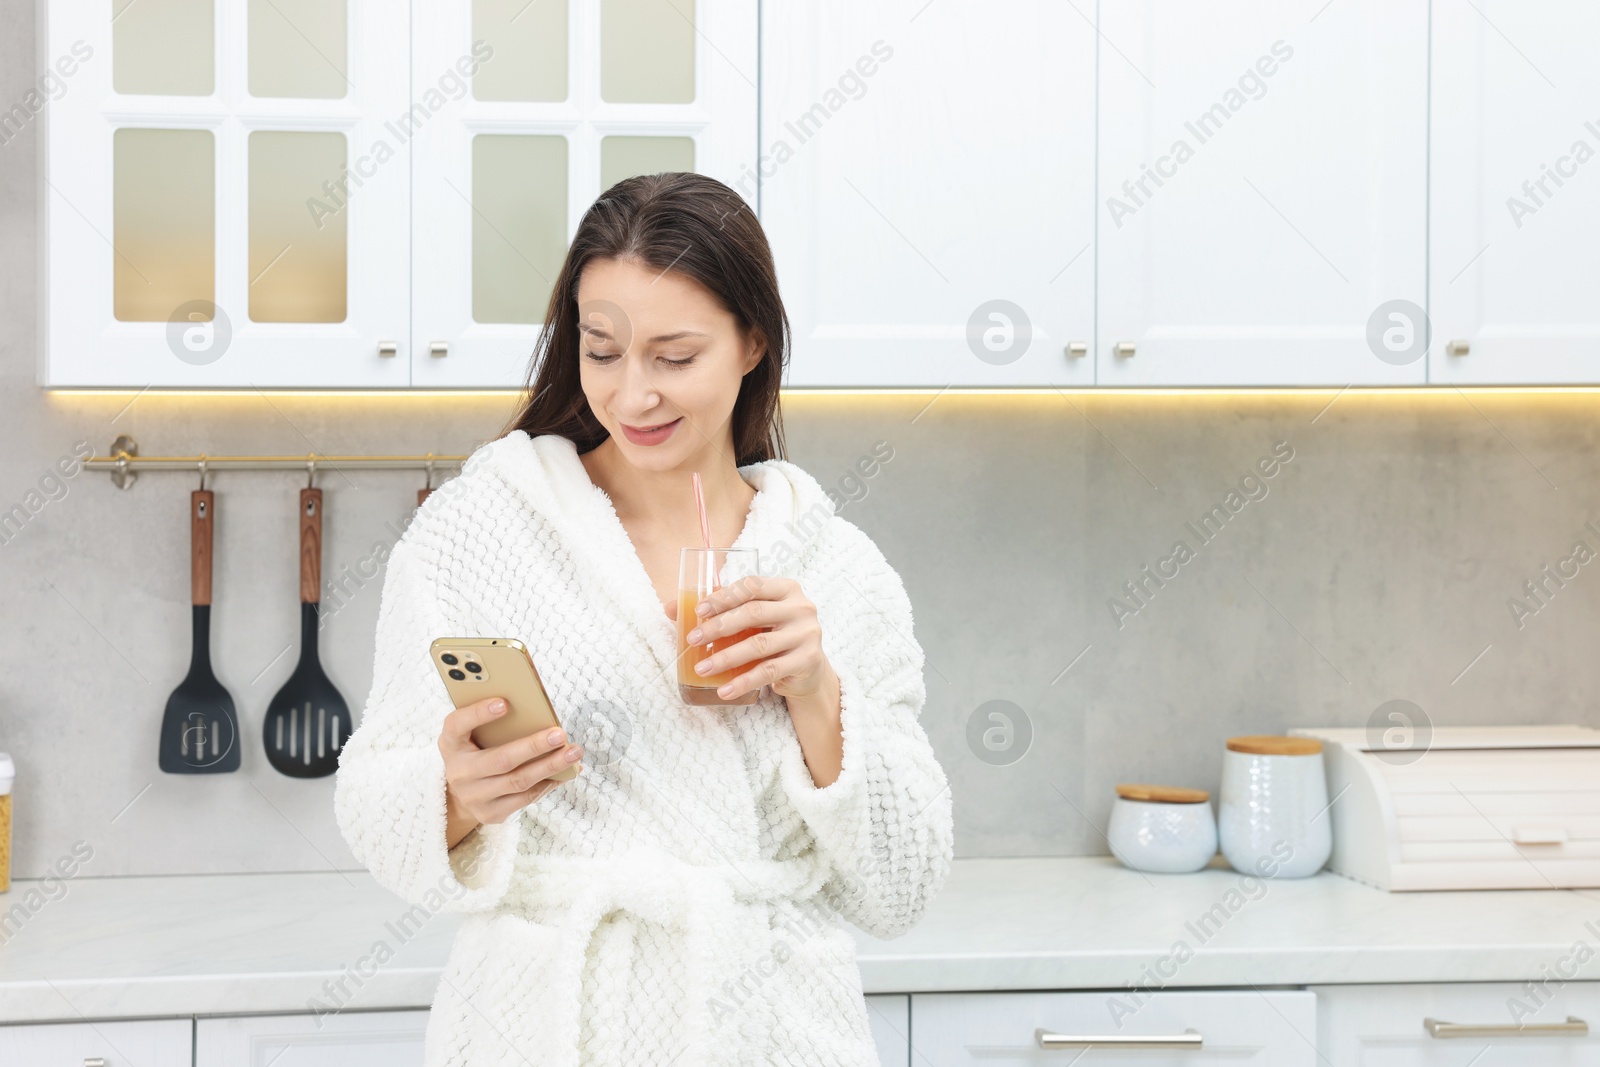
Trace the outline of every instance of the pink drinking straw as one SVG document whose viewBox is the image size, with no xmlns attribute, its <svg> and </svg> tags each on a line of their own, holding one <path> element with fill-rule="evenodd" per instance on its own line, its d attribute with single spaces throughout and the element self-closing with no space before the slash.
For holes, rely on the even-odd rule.
<svg viewBox="0 0 1600 1067">
<path fill-rule="evenodd" d="M 702 481 L 699 472 L 695 470 L 692 474 L 695 499 L 705 547 L 710 550 L 713 546 L 709 526 L 707 511 L 704 499 Z M 711 579 L 713 592 L 721 588 L 717 570 L 713 564 Z"/>
</svg>

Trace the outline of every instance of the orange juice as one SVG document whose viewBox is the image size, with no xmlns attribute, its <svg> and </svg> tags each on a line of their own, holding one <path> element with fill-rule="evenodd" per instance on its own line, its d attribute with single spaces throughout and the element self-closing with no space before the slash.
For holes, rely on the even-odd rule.
<svg viewBox="0 0 1600 1067">
<path fill-rule="evenodd" d="M 701 675 L 694 670 L 697 664 L 761 631 L 760 627 L 747 628 L 735 634 L 694 645 L 687 644 L 687 634 L 700 623 L 696 608 L 704 596 L 692 589 L 680 589 L 677 626 L 679 652 L 678 663 L 678 678 L 682 700 L 691 705 L 740 705 L 756 703 L 760 691 L 755 691 L 730 699 L 719 697 L 715 689 L 754 667 L 760 660 L 753 660 L 713 674 Z"/>
</svg>

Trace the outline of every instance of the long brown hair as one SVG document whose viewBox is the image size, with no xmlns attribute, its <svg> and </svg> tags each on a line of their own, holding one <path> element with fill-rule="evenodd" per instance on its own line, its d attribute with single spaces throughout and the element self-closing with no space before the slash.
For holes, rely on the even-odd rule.
<svg viewBox="0 0 1600 1067">
<path fill-rule="evenodd" d="M 580 382 L 577 288 L 583 269 L 594 258 L 632 258 L 658 271 L 672 270 L 697 280 L 720 299 L 748 339 L 754 329 L 767 344 L 762 360 L 742 378 L 731 419 L 737 466 L 775 458 L 786 459 L 779 394 L 790 345 L 790 325 L 780 297 L 770 246 L 756 216 L 739 193 L 714 178 L 691 172 L 665 172 L 623 179 L 604 193 L 583 215 L 553 288 L 543 331 L 530 364 L 523 406 L 501 436 L 520 428 L 531 436 L 556 433 L 573 441 L 580 455 L 597 446 L 609 435 L 591 411 Z"/>
</svg>

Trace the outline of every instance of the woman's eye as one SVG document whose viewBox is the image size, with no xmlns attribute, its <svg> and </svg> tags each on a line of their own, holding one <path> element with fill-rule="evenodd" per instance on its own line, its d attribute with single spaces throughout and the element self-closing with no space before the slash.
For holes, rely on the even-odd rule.
<svg viewBox="0 0 1600 1067">
<path fill-rule="evenodd" d="M 675 359 L 663 357 L 665 362 L 673 366 L 685 366 L 692 362 L 697 357 L 692 355 L 685 358 Z"/>
<path fill-rule="evenodd" d="M 619 357 L 613 353 L 599 353 L 591 351 L 586 353 L 591 360 L 599 364 L 607 364 Z"/>
</svg>

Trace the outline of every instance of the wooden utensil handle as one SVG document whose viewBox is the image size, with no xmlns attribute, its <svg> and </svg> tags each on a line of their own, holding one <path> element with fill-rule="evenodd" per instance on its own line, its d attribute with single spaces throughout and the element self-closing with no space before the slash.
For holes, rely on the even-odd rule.
<svg viewBox="0 0 1600 1067">
<path fill-rule="evenodd" d="M 302 603 L 318 603 L 320 599 L 320 575 L 321 571 L 323 494 L 321 489 L 308 488 L 300 490 L 300 591 Z"/>
<path fill-rule="evenodd" d="M 197 606 L 210 606 L 212 597 L 214 506 L 214 493 L 209 490 L 196 490 L 191 493 L 191 569 L 192 603 Z"/>
</svg>

